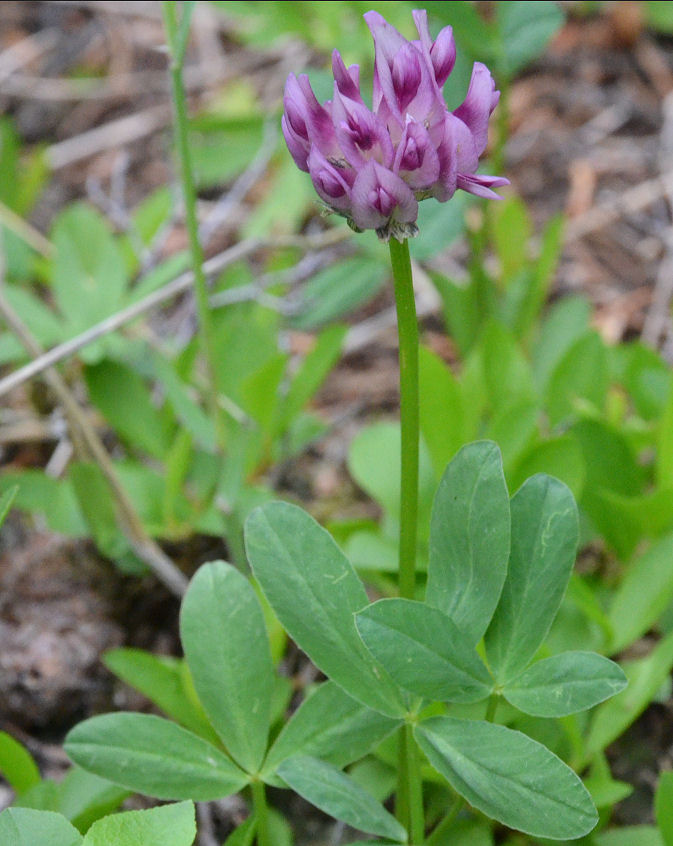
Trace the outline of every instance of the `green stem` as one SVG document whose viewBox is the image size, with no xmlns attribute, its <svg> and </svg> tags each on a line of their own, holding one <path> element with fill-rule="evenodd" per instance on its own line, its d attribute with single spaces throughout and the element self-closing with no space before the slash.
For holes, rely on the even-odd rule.
<svg viewBox="0 0 673 846">
<path fill-rule="evenodd" d="M 449 830 L 465 803 L 465 801 L 462 797 L 457 795 L 452 806 L 447 814 L 435 828 L 427 841 L 426 846 L 434 846 L 439 843 L 444 841 L 443 834 Z"/>
<path fill-rule="evenodd" d="M 500 697 L 495 693 L 490 696 L 488 701 L 487 708 L 485 716 L 485 720 L 489 722 L 493 722 L 495 717 L 496 712 Z"/>
<path fill-rule="evenodd" d="M 256 834 L 257 846 L 272 846 L 269 828 L 268 810 L 266 801 L 265 786 L 263 782 L 255 779 L 251 784 L 253 800 L 253 805 L 256 822 Z"/>
<path fill-rule="evenodd" d="M 410 829 L 409 788 L 409 769 L 407 757 L 407 746 L 404 726 L 399 729 L 397 738 L 398 746 L 398 759 L 397 788 L 395 796 L 395 816 L 408 833 Z"/>
<path fill-rule="evenodd" d="M 418 335 L 418 329 L 408 242 L 399 242 L 392 238 L 389 243 L 394 282 L 398 326 L 400 373 L 401 466 L 400 534 L 399 557 L 399 595 L 405 598 L 413 598 L 415 591 L 415 575 L 417 536 L 419 441 Z"/>
<path fill-rule="evenodd" d="M 209 302 L 208 288 L 203 267 L 204 257 L 198 233 L 198 224 L 196 206 L 196 195 L 189 143 L 186 98 L 183 80 L 184 50 L 186 42 L 185 19 L 179 25 L 177 15 L 178 2 L 162 2 L 163 16 L 171 59 L 170 68 L 175 125 L 175 133 L 185 211 L 185 219 L 194 277 L 194 287 L 202 350 L 205 359 L 210 390 L 208 399 L 216 435 L 216 442 L 220 451 L 224 445 L 224 422 L 218 399 L 216 372 L 217 357 L 213 322 Z M 191 14 L 191 4 L 185 4 L 183 16 Z"/>
<path fill-rule="evenodd" d="M 407 778 L 409 819 L 409 826 L 408 830 L 410 843 L 414 846 L 420 846 L 424 842 L 425 830 L 422 785 L 417 745 L 413 733 L 413 726 L 407 722 L 404 727 L 404 737 L 406 745 Z"/>
<path fill-rule="evenodd" d="M 400 597 L 412 599 L 415 593 L 415 576 L 417 533 L 419 443 L 418 334 L 418 328 L 408 243 L 390 239 L 389 246 L 393 274 L 398 326 L 400 373 L 401 470 L 400 528 L 398 585 Z M 423 838 L 423 814 L 422 797 L 415 743 L 410 727 L 400 728 L 398 752 L 398 786 L 396 800 L 396 815 L 409 834 L 411 843 L 421 843 Z"/>
</svg>

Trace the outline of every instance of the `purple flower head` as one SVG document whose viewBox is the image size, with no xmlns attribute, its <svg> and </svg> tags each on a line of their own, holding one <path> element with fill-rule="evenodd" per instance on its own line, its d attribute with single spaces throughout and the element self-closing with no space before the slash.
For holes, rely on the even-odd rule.
<svg viewBox="0 0 673 846">
<path fill-rule="evenodd" d="M 448 110 L 441 91 L 455 64 L 456 50 L 451 27 L 444 27 L 433 41 L 429 32 L 426 11 L 418 10 L 412 12 L 419 39 L 408 41 L 376 11 L 367 12 L 364 17 L 374 39 L 375 57 L 372 110 L 368 108 L 361 96 L 358 65 L 346 66 L 337 50 L 333 52 L 334 99 L 320 105 L 306 75 L 289 75 L 285 89 L 282 129 L 289 150 L 297 166 L 310 174 L 314 187 L 329 211 L 342 215 L 355 230 L 374 229 L 382 240 L 409 238 L 417 233 L 418 201 L 431 197 L 445 203 L 459 188 L 480 197 L 499 198 L 493 189 L 508 184 L 506 178 L 476 174 L 479 160 L 487 145 L 489 119 L 500 97 L 487 66 L 476 62 L 465 100 L 455 111 Z"/>
</svg>

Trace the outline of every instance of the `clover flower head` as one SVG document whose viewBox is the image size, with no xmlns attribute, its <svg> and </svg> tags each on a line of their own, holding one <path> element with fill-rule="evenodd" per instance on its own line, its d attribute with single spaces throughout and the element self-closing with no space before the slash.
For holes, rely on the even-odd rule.
<svg viewBox="0 0 673 846">
<path fill-rule="evenodd" d="M 419 38 L 409 42 L 375 10 L 363 15 L 374 39 L 375 55 L 372 110 L 364 102 L 360 90 L 358 65 L 346 67 L 337 49 L 333 54 L 334 93 L 331 100 L 319 104 L 306 75 L 289 75 L 285 88 L 282 127 L 287 146 L 298 168 L 309 173 L 316 191 L 328 210 L 344 217 L 355 230 L 375 229 L 382 241 L 394 237 L 400 241 L 417 234 L 418 201 L 431 197 L 445 203 L 458 188 L 481 197 L 499 198 L 493 189 L 508 184 L 506 178 L 476 174 L 479 160 L 487 145 L 488 121 L 501 96 L 487 67 L 475 62 L 465 101 L 455 111 L 448 110 L 441 90 L 453 68 L 457 54 L 451 28 L 447 25 L 433 41 L 429 33 L 426 11 L 416 10 L 413 14 Z"/>
</svg>

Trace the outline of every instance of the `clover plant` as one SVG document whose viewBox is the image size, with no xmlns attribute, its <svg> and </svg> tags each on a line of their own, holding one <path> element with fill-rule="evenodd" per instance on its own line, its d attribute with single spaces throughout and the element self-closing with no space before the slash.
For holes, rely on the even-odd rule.
<svg viewBox="0 0 673 846">
<path fill-rule="evenodd" d="M 579 540 L 579 518 L 573 495 L 564 483 L 541 472 L 526 479 L 510 497 L 498 444 L 485 439 L 461 447 L 441 476 L 428 521 L 426 584 L 416 576 L 419 494 L 419 392 L 418 333 L 407 239 L 417 234 L 418 201 L 432 197 L 447 202 L 458 188 L 486 198 L 507 180 L 475 173 L 498 95 L 487 67 L 476 62 L 465 102 L 451 113 L 440 92 L 454 65 L 456 53 L 450 26 L 432 40 L 424 11 L 413 13 L 419 38 L 408 42 L 375 11 L 364 15 L 375 42 L 373 111 L 360 95 L 358 66 L 346 67 L 337 51 L 333 53 L 334 99 L 320 105 L 306 76 L 289 76 L 285 94 L 284 135 L 297 166 L 308 172 L 323 203 L 357 230 L 373 229 L 390 247 L 400 337 L 401 481 L 391 517 L 399 531 L 398 596 L 370 602 L 364 584 L 333 538 L 302 509 L 287 503 L 266 503 L 252 512 L 245 524 L 245 547 L 255 580 L 282 627 L 326 677 L 277 734 L 274 726 L 287 701 L 287 687 L 275 674 L 264 609 L 249 579 L 224 561 L 205 565 L 195 574 L 182 604 L 180 631 L 186 662 L 171 664 L 123 650 L 110 657 L 117 672 L 148 691 L 173 721 L 150 715 L 112 714 L 91 718 L 70 731 L 65 748 L 75 763 L 126 788 L 164 799 L 206 801 L 249 788 L 255 812 L 232 842 L 275 843 L 265 785 L 291 788 L 326 813 L 388 843 L 437 843 L 483 816 L 533 837 L 562 840 L 585 837 L 599 819 L 589 792 L 572 768 L 542 743 L 521 730 L 526 718 L 566 720 L 620 693 L 627 683 L 623 670 L 605 656 L 585 650 L 556 651 L 544 645 L 570 579 Z M 390 763 L 390 737 L 398 748 L 394 817 L 376 797 L 343 768 L 370 753 Z M 429 807 L 429 785 L 440 792 L 440 811 Z"/>
</svg>

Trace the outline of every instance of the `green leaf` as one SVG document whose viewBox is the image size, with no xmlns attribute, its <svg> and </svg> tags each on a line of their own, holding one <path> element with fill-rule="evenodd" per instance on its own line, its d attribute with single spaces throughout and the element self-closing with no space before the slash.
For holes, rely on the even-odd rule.
<svg viewBox="0 0 673 846">
<path fill-rule="evenodd" d="M 81 511 L 87 522 L 91 534 L 100 552 L 113 560 L 120 559 L 130 552 L 130 544 L 120 529 L 111 490 L 98 464 L 86 462 L 73 462 L 69 469 L 70 477 Z"/>
<path fill-rule="evenodd" d="M 7 285 L 4 292 L 8 301 L 27 325 L 31 332 L 42 346 L 49 347 L 66 339 L 68 334 L 57 316 L 36 296 L 28 290 L 17 285 Z M 26 355 L 26 351 L 17 339 L 8 332 L 0 337 L 0 363 L 4 363 L 23 359 Z"/>
<path fill-rule="evenodd" d="M 80 834 L 62 815 L 49 811 L 36 810 L 23 808 L 8 808 L 0 814 L 0 843 L 4 846 L 59 846 L 81 846 L 82 838 Z"/>
<path fill-rule="evenodd" d="M 57 305 L 65 320 L 77 331 L 82 331 L 115 312 L 123 303 L 127 283 L 125 266 L 122 255 L 103 217 L 92 208 L 84 204 L 73 204 L 60 213 L 54 225 L 52 236 L 55 252 L 52 270 L 52 285 Z M 87 361 L 91 356 L 91 347 L 87 352 Z"/>
<path fill-rule="evenodd" d="M 673 666 L 673 631 L 658 644 L 646 658 L 622 663 L 628 684 L 625 690 L 608 702 L 602 704 L 594 714 L 585 744 L 585 760 L 590 761 L 593 755 L 603 750 L 625 730 L 640 714 L 652 700 L 667 678 Z"/>
<path fill-rule="evenodd" d="M 79 537 L 88 535 L 87 526 L 82 516 L 73 487 L 68 479 L 56 479 L 46 475 L 42 470 L 27 469 L 19 472 L 5 473 L 0 478 L 0 490 L 5 491 L 11 487 L 19 486 L 13 503 L 16 508 L 43 514 L 50 529 L 64 535 Z"/>
<path fill-rule="evenodd" d="M 170 444 L 169 433 L 144 381 L 135 370 L 122 363 L 106 359 L 86 368 L 85 377 L 91 401 L 101 412 L 120 437 L 124 439 L 131 447 L 139 448 L 162 461 Z"/>
<path fill-rule="evenodd" d="M 252 161 L 263 140 L 263 119 L 259 115 L 230 117 L 206 113 L 195 117 L 190 122 L 189 142 L 195 179 L 200 187 L 220 186 L 231 179 L 246 168 Z M 222 155 L 222 150 L 227 150 L 227 155 Z"/>
<path fill-rule="evenodd" d="M 564 23 L 564 16 L 557 3 L 546 0 L 514 0 L 510 2 L 501 2 L 497 4 L 496 11 L 503 52 L 503 70 L 510 78 L 534 59 L 541 55 L 550 39 Z"/>
<path fill-rule="evenodd" d="M 264 616 L 255 592 L 247 579 L 233 567 L 223 562 L 215 562 L 201 566 L 193 578 L 182 604 L 180 619 L 181 638 L 186 659 L 192 674 L 196 691 L 212 723 L 232 756 L 242 768 L 251 773 L 257 772 L 266 752 L 274 674 Z"/>
<path fill-rule="evenodd" d="M 303 702 L 283 728 L 272 746 L 264 763 L 263 774 L 272 774 L 282 761 L 295 755 L 309 755 L 342 767 L 363 756 L 395 729 L 400 723 L 370 709 L 355 700 L 333 682 L 327 682 L 322 684 Z"/>
<path fill-rule="evenodd" d="M 391 838 L 398 841 L 406 841 L 406 832 L 397 820 L 378 802 L 369 794 L 359 787 L 346 775 L 331 765 L 309 756 L 299 756 L 286 760 L 279 768 L 279 774 L 293 790 L 324 812 L 364 832 Z"/>
<path fill-rule="evenodd" d="M 661 835 L 657 829 L 652 826 L 643 825 L 639 826 L 630 826 L 618 829 L 612 829 L 608 831 L 604 831 L 594 837 L 592 842 L 597 846 L 668 846 L 662 839 Z"/>
<path fill-rule="evenodd" d="M 487 669 L 476 653 L 472 639 L 465 636 L 449 617 L 441 611 L 426 604 L 405 599 L 382 599 L 356 614 L 356 624 L 364 643 L 397 684 L 414 693 L 432 700 L 466 703 L 481 701 L 490 695 L 493 685 Z"/>
<path fill-rule="evenodd" d="M 368 604 L 367 595 L 353 568 L 329 534 L 301 509 L 290 504 L 277 502 L 256 509 L 246 521 L 245 539 L 248 558 L 261 588 L 285 629 L 323 672 L 357 700 L 391 717 L 403 716 L 406 710 L 399 692 L 385 673 L 373 660 L 361 641 L 356 629 L 353 614 Z"/>
<path fill-rule="evenodd" d="M 657 452 L 655 468 L 656 476 L 659 485 L 663 487 L 669 485 L 673 475 L 673 385 L 671 385 L 662 414 L 657 426 Z"/>
<path fill-rule="evenodd" d="M 531 220 L 524 202 L 515 195 L 511 195 L 502 202 L 497 204 L 493 216 L 493 238 L 498 258 L 501 264 L 502 272 L 506 285 L 515 274 L 523 268 L 527 261 L 529 244 L 532 234 L 532 227 Z"/>
<path fill-rule="evenodd" d="M 476 351 L 481 357 L 484 378 L 492 410 L 497 410 L 511 406 L 516 401 L 535 398 L 531 368 L 521 349 L 518 341 L 514 334 L 499 323 L 493 320 L 485 326 Z"/>
<path fill-rule="evenodd" d="M 663 4 L 657 0 L 647 0 L 644 4 L 647 25 L 664 34 L 673 34 L 673 9 L 667 4 Z"/>
<path fill-rule="evenodd" d="M 551 308 L 540 330 L 540 334 L 532 354 L 534 381 L 540 393 L 544 393 L 552 374 L 561 360 L 576 341 L 588 331 L 591 312 L 590 304 L 584 299 L 579 297 L 570 297 L 562 299 Z"/>
<path fill-rule="evenodd" d="M 391 527 L 395 527 L 395 536 L 399 520 L 400 504 L 400 427 L 398 423 L 379 422 L 361 429 L 351 443 L 348 455 L 348 470 L 361 488 L 381 505 L 385 511 L 386 520 Z M 423 537 L 423 526 L 427 527 L 431 502 L 436 482 L 429 455 L 422 441 L 419 447 L 419 535 Z"/>
<path fill-rule="evenodd" d="M 285 429 L 300 412 L 318 389 L 327 375 L 338 359 L 341 349 L 346 330 L 345 326 L 338 325 L 327 328 L 318 336 L 315 346 L 306 356 L 293 378 L 283 403 L 282 414 L 279 423 L 279 430 Z"/>
<path fill-rule="evenodd" d="M 447 364 L 428 348 L 421 346 L 419 350 L 420 420 L 421 433 L 430 453 L 434 467 L 438 476 L 443 472 L 446 466 L 466 440 L 460 385 Z"/>
<path fill-rule="evenodd" d="M 655 811 L 657 824 L 663 841 L 663 846 L 673 846 L 673 771 L 668 770 L 659 774 L 659 782 L 655 796 Z"/>
<path fill-rule="evenodd" d="M 57 784 L 57 809 L 80 831 L 84 833 L 96 820 L 117 809 L 129 795 L 130 791 L 84 770 L 77 766 L 72 766 L 62 781 Z"/>
<path fill-rule="evenodd" d="M 604 808 L 610 808 L 625 799 L 633 793 L 633 786 L 624 781 L 618 781 L 612 778 L 609 765 L 603 756 L 597 756 L 590 775 L 583 778 L 584 785 L 591 795 L 595 806 L 600 810 Z"/>
<path fill-rule="evenodd" d="M 593 652 L 566 652 L 535 663 L 521 675 L 504 686 L 503 695 L 514 706 L 525 713 L 542 717 L 561 717 L 588 709 L 623 690 L 626 685 L 626 678 L 619 665 Z"/>
<path fill-rule="evenodd" d="M 609 619 L 613 629 L 612 652 L 617 652 L 635 641 L 653 626 L 666 609 L 673 597 L 673 568 L 671 564 L 673 557 L 673 534 L 654 543 L 647 551 L 630 564 L 622 581 L 613 598 L 609 614 Z"/>
<path fill-rule="evenodd" d="M 291 320 L 294 328 L 308 330 L 318 328 L 341 317 L 372 299 L 385 282 L 386 274 L 380 261 L 358 257 L 338 262 L 314 275 L 303 289 L 299 314 Z"/>
<path fill-rule="evenodd" d="M 436 494 L 431 523 L 427 597 L 428 603 L 444 612 L 476 643 L 486 630 L 498 601 L 506 575 L 510 538 L 510 519 L 508 495 L 503 473 L 500 453 L 496 443 L 482 441 L 464 447 L 447 467 Z"/>
<path fill-rule="evenodd" d="M 587 404 L 599 411 L 603 411 L 610 379 L 606 346 L 596 331 L 589 331 L 572 345 L 558 364 L 550 378 L 545 398 L 550 421 L 554 425 L 575 414 L 581 404 Z"/>
<path fill-rule="evenodd" d="M 126 812 L 109 816 L 94 823 L 87 833 L 82 846 L 145 846 L 192 846 L 196 833 L 195 812 L 193 803 L 188 801 L 143 810 Z"/>
<path fill-rule="evenodd" d="M 0 730 L 0 772 L 16 793 L 20 794 L 29 789 L 40 781 L 40 774 L 34 759 L 25 747 L 6 732 Z M 10 497 L 8 505 L 12 502 Z M 0 513 L 2 508 L 0 502 Z"/>
<path fill-rule="evenodd" d="M 189 387 L 180 377 L 170 362 L 158 355 L 153 355 L 150 362 L 151 367 L 166 394 L 167 399 L 177 419 L 184 428 L 192 434 L 196 443 L 208 452 L 213 452 L 215 448 L 215 440 L 213 424 L 206 413 L 193 399 Z"/>
<path fill-rule="evenodd" d="M 448 832 L 438 831 L 439 837 L 434 837 L 435 832 L 427 839 L 426 846 L 494 846 L 494 837 L 491 824 L 483 819 L 458 818 L 451 826 Z"/>
<path fill-rule="evenodd" d="M 161 799 L 192 799 L 196 801 L 209 801 L 235 793 L 247 783 L 247 776 L 226 756 L 210 743 L 169 721 L 150 715 L 127 713 L 114 713 L 91 718 L 77 725 L 66 737 L 65 750 L 69 757 L 85 769 L 131 790 Z"/>
<path fill-rule="evenodd" d="M 345 552 L 355 568 L 359 570 L 381 573 L 397 573 L 399 565 L 399 544 L 379 530 L 377 531 L 357 531 L 350 535 L 343 544 Z M 423 562 L 418 559 L 417 564 L 417 570 L 421 571 Z"/>
<path fill-rule="evenodd" d="M 485 316 L 484 307 L 480 304 L 478 287 L 472 279 L 469 283 L 458 283 L 437 272 L 431 271 L 430 276 L 442 299 L 444 319 L 451 337 L 457 346 L 460 353 L 464 356 L 470 352 L 477 338 L 480 328 Z"/>
<path fill-rule="evenodd" d="M 114 814 L 93 824 L 87 833 L 82 846 L 128 846 L 191 846 L 196 836 L 196 822 L 194 814 L 194 806 L 192 802 L 180 802 L 174 805 L 164 805 L 144 811 L 127 811 L 122 814 Z"/>
<path fill-rule="evenodd" d="M 516 491 L 529 477 L 542 472 L 557 478 L 568 486 L 576 499 L 580 497 L 584 488 L 585 471 L 583 454 L 578 441 L 571 435 L 565 435 L 547 439 L 532 446 L 524 453 L 507 477 L 511 490 Z"/>
<path fill-rule="evenodd" d="M 586 835 L 597 823 L 598 817 L 590 797 L 578 776 L 548 749 L 525 735 L 502 726 L 480 721 L 435 717 L 417 726 L 415 732 L 418 742 L 432 764 L 469 803 L 488 816 L 508 826 L 536 837 L 571 839 Z"/>
<path fill-rule="evenodd" d="M 223 846 L 252 846 L 256 832 L 256 817 L 252 814 L 229 835 Z"/>
<path fill-rule="evenodd" d="M 578 540 L 578 518 L 576 505 L 569 489 L 556 479 L 540 474 L 529 479 L 511 499 L 512 528 L 511 551 L 507 576 L 499 603 L 487 632 L 485 642 L 489 665 L 501 685 L 509 681 L 526 668 L 544 639 L 558 610 L 574 564 Z"/>
<path fill-rule="evenodd" d="M 243 408 L 256 423 L 261 431 L 267 433 L 271 430 L 279 400 L 281 382 L 285 373 L 288 359 L 285 354 L 279 353 L 266 361 L 259 369 L 248 376 L 241 382 L 241 403 Z"/>
<path fill-rule="evenodd" d="M 189 730 L 211 742 L 219 743 L 218 736 L 208 721 L 204 711 L 196 696 L 185 684 L 185 673 L 190 673 L 183 660 L 165 656 L 157 656 L 139 649 L 121 648 L 106 652 L 103 661 L 107 668 L 125 682 L 146 696 L 166 714 Z M 193 685 L 190 678 L 189 687 Z"/>
</svg>

